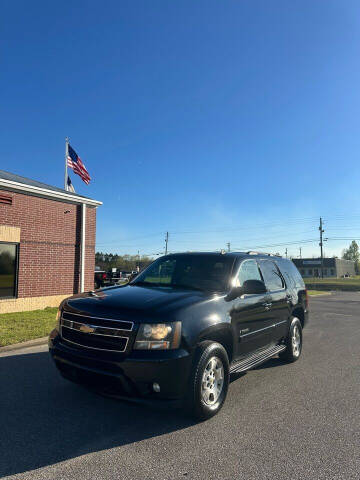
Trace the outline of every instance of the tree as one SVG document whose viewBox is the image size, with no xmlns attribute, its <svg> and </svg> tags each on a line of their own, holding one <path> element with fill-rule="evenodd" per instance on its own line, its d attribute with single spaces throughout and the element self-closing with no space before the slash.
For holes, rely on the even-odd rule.
<svg viewBox="0 0 360 480">
<path fill-rule="evenodd" d="M 360 270 L 360 254 L 359 247 L 356 241 L 354 239 L 350 244 L 349 248 L 344 250 L 343 253 L 342 258 L 348 260 L 354 261 L 355 263 L 355 269 L 357 274 L 359 274 Z"/>
<path fill-rule="evenodd" d="M 142 269 L 144 268 L 152 262 L 152 259 L 146 256 L 130 255 L 121 255 L 109 253 L 96 252 L 95 257 L 95 265 L 106 271 L 109 271 L 113 268 L 117 268 L 121 271 L 134 271 L 138 265 Z"/>
</svg>

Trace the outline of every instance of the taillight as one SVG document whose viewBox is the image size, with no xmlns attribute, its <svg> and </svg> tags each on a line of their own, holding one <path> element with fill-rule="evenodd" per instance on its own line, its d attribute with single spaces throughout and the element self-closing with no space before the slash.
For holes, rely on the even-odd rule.
<svg viewBox="0 0 360 480">
<path fill-rule="evenodd" d="M 102 277 L 105 281 L 106 277 L 106 273 L 103 273 Z"/>
</svg>

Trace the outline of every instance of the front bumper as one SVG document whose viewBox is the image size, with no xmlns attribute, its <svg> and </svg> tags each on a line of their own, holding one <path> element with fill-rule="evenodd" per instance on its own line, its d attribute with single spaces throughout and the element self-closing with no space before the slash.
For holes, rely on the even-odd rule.
<svg viewBox="0 0 360 480">
<path fill-rule="evenodd" d="M 49 338 L 49 351 L 57 367 L 63 376 L 69 380 L 89 386 L 109 395 L 129 399 L 149 401 L 161 400 L 180 401 L 186 392 L 191 366 L 191 355 L 187 351 L 182 349 L 165 351 L 133 351 L 129 355 L 117 354 L 108 354 L 80 347 L 69 346 L 61 338 L 57 330 L 53 330 Z M 154 381 L 160 385 L 160 392 L 156 393 L 153 388 Z"/>
</svg>

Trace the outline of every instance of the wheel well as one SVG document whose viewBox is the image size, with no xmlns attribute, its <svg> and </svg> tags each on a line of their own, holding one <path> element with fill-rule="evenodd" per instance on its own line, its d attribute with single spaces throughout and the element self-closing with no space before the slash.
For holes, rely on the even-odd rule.
<svg viewBox="0 0 360 480">
<path fill-rule="evenodd" d="M 213 341 L 221 344 L 225 349 L 227 353 L 229 360 L 229 362 L 231 362 L 233 357 L 233 339 L 230 330 L 223 329 L 221 330 L 217 330 L 213 332 L 208 332 L 202 339 L 201 337 L 201 341 Z"/>
<path fill-rule="evenodd" d="M 304 312 L 302 308 L 297 308 L 293 310 L 292 315 L 296 317 L 300 320 L 302 327 L 304 327 Z"/>
</svg>

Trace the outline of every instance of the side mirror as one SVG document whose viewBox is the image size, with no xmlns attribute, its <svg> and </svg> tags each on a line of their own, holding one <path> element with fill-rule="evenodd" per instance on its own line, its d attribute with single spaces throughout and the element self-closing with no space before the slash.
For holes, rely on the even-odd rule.
<svg viewBox="0 0 360 480">
<path fill-rule="evenodd" d="M 225 298 L 226 301 L 231 301 L 245 294 L 249 295 L 254 294 L 262 294 L 267 292 L 266 286 L 265 286 L 264 282 L 257 280 L 248 280 L 244 282 L 243 287 L 233 287 Z"/>
<path fill-rule="evenodd" d="M 243 284 L 242 288 L 242 292 L 241 295 L 246 294 L 262 294 L 267 292 L 266 286 L 265 285 L 263 281 L 257 280 L 246 280 Z"/>
<path fill-rule="evenodd" d="M 241 296 L 242 294 L 242 287 L 233 287 L 230 291 L 225 298 L 225 301 L 231 301 Z"/>
</svg>

